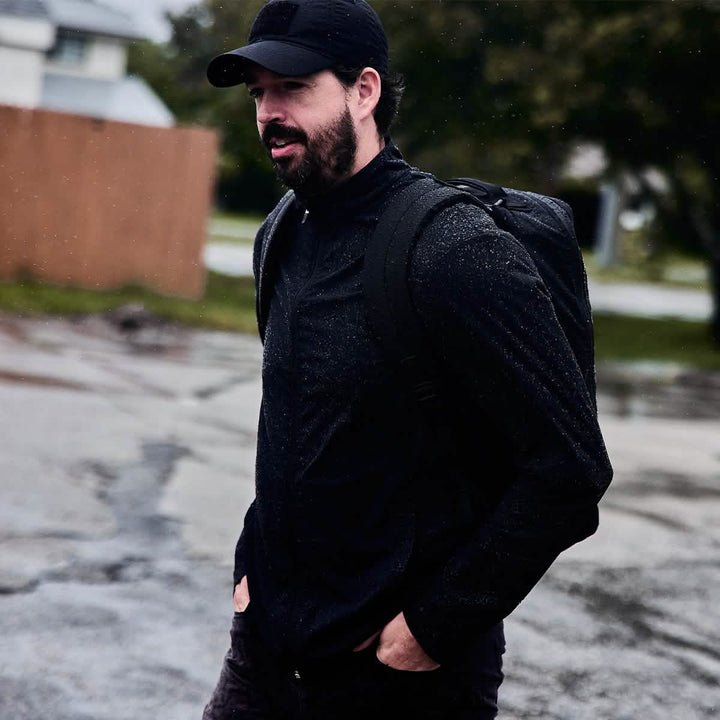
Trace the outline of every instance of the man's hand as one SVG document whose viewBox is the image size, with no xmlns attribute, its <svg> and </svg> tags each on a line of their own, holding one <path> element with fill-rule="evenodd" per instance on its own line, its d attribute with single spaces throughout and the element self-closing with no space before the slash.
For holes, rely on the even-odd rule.
<svg viewBox="0 0 720 720">
<path fill-rule="evenodd" d="M 404 614 L 400 613 L 384 627 L 380 634 L 376 654 L 380 662 L 394 669 L 408 671 L 430 671 L 438 668 L 439 664 L 428 656 L 412 634 L 404 618 Z"/>
<path fill-rule="evenodd" d="M 235 587 L 234 594 L 234 599 L 233 597 L 235 611 L 240 612 L 244 612 L 247 608 L 250 602 L 250 598 L 247 579 L 247 576 L 243 576 L 240 583 Z"/>
</svg>

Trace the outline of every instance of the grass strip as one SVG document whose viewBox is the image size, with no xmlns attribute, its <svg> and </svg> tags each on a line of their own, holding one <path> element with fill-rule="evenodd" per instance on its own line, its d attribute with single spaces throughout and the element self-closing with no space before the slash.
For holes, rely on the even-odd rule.
<svg viewBox="0 0 720 720">
<path fill-rule="evenodd" d="M 140 304 L 148 311 L 167 320 L 197 327 L 254 333 L 256 329 L 253 280 L 246 277 L 231 277 L 208 271 L 205 293 L 203 299 L 195 300 L 163 296 L 139 286 L 127 286 L 113 291 L 56 286 L 29 280 L 12 283 L 0 283 L 0 310 L 23 315 L 54 315 L 77 316 L 107 312 L 123 305 Z"/>
<path fill-rule="evenodd" d="M 103 313 L 126 304 L 141 304 L 150 312 L 168 320 L 192 326 L 223 330 L 256 333 L 253 279 L 245 277 L 232 277 L 208 271 L 205 295 L 200 301 L 162 296 L 141 287 L 131 286 L 112 291 L 100 291 L 43 284 L 33 280 L 11 283 L 0 283 L 0 310 L 23 315 L 60 315 L 73 316 Z M 720 371 L 720 347 L 714 343 L 707 323 L 673 319 L 656 319 L 597 313 L 594 318 L 596 345 L 596 356 L 599 361 L 642 361 L 673 362 L 700 369 Z"/>
<path fill-rule="evenodd" d="M 258 229 L 264 219 L 254 215 L 226 214 L 215 212 L 208 225 L 208 238 L 209 242 L 252 245 Z"/>
<path fill-rule="evenodd" d="M 594 319 L 596 350 L 596 358 L 601 361 L 643 361 L 672 362 L 704 370 L 720 370 L 720 347 L 714 342 L 708 323 L 678 319 L 662 318 L 646 318 L 621 315 L 596 313 Z"/>
</svg>

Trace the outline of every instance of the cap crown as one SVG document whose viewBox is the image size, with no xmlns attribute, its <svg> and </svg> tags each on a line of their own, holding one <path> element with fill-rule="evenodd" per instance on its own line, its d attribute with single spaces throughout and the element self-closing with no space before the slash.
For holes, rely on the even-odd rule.
<svg viewBox="0 0 720 720">
<path fill-rule="evenodd" d="M 248 40 L 251 45 L 263 41 L 274 40 L 293 44 L 327 57 L 331 64 L 349 67 L 373 67 L 381 73 L 386 73 L 388 69 L 388 48 L 386 36 L 378 16 L 365 0 L 270 0 L 259 12 L 252 26 Z"/>
</svg>

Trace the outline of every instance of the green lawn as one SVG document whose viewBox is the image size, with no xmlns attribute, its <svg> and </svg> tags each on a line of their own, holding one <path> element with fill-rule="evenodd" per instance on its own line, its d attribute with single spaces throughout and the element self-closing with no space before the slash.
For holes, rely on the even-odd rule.
<svg viewBox="0 0 720 720">
<path fill-rule="evenodd" d="M 667 253 L 657 260 L 640 262 L 628 262 L 605 268 L 599 268 L 592 252 L 586 251 L 583 256 L 587 271 L 589 276 L 599 281 L 611 283 L 616 282 L 643 282 L 674 287 L 686 287 L 702 289 L 708 287 L 709 281 L 708 265 L 705 261 L 691 256 L 674 253 Z"/>
<path fill-rule="evenodd" d="M 653 319 L 605 314 L 596 314 L 594 318 L 596 345 L 596 356 L 599 361 L 647 361 L 674 362 L 697 368 L 720 371 L 720 346 L 714 344 L 707 323 L 670 319 Z"/>
<path fill-rule="evenodd" d="M 0 311 L 22 314 L 79 315 L 101 313 L 126 304 L 141 304 L 149 311 L 168 320 L 199 327 L 246 332 L 256 332 L 253 280 L 249 278 L 236 278 L 208 272 L 205 296 L 199 301 L 161 296 L 143 288 L 132 286 L 113 291 L 102 291 L 46 285 L 33 281 L 26 281 L 14 283 L 0 283 Z"/>
<path fill-rule="evenodd" d="M 720 371 L 720 347 L 713 342 L 707 323 L 672 319 L 654 319 L 597 313 L 594 318 L 596 342 L 596 356 L 599 361 L 645 361 L 674 362 L 693 367 Z M 655 260 L 632 260 L 607 268 L 599 268 L 592 253 L 586 252 L 584 258 L 589 277 L 605 283 L 622 282 L 633 282 L 674 287 L 708 288 L 709 283 L 707 263 L 700 258 L 668 251 Z"/>
<path fill-rule="evenodd" d="M 139 287 L 129 287 L 114 291 L 101 291 L 45 285 L 32 281 L 0 284 L 0 311 L 22 314 L 79 315 L 101 313 L 126 304 L 141 304 L 149 311 L 169 320 L 193 326 L 252 333 L 256 332 L 253 281 L 249 278 L 231 277 L 208 272 L 205 297 L 198 301 L 165 297 Z M 597 313 L 595 317 L 596 353 L 598 360 L 637 361 L 645 360 L 674 362 L 705 369 L 720 370 L 720 349 L 713 343 L 706 323 L 665 319 L 649 319 Z"/>
<path fill-rule="evenodd" d="M 240 243 L 251 244 L 259 227 L 263 221 L 263 217 L 252 215 L 223 213 L 217 211 L 211 216 L 208 227 L 208 242 Z"/>
</svg>

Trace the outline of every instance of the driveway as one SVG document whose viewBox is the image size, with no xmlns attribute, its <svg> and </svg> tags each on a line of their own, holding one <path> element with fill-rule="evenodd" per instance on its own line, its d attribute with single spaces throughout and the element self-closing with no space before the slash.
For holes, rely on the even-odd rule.
<svg viewBox="0 0 720 720">
<path fill-rule="evenodd" d="M 3 439 L 0 478 L 0 717 L 16 720 L 197 720 L 215 680 L 226 646 L 231 610 L 231 568 L 234 543 L 253 492 L 253 459 L 259 396 L 260 347 L 255 337 L 157 326 L 124 335 L 101 317 L 71 320 L 0 318 L 0 429 Z M 720 560 L 720 382 L 716 376 L 634 386 L 611 373 L 612 382 L 601 379 L 601 421 L 617 476 L 603 503 L 598 534 L 564 554 L 507 623 L 506 681 L 502 696 L 502 718 L 669 720 L 720 716 Z M 692 408 L 706 408 L 694 418 Z"/>
</svg>

